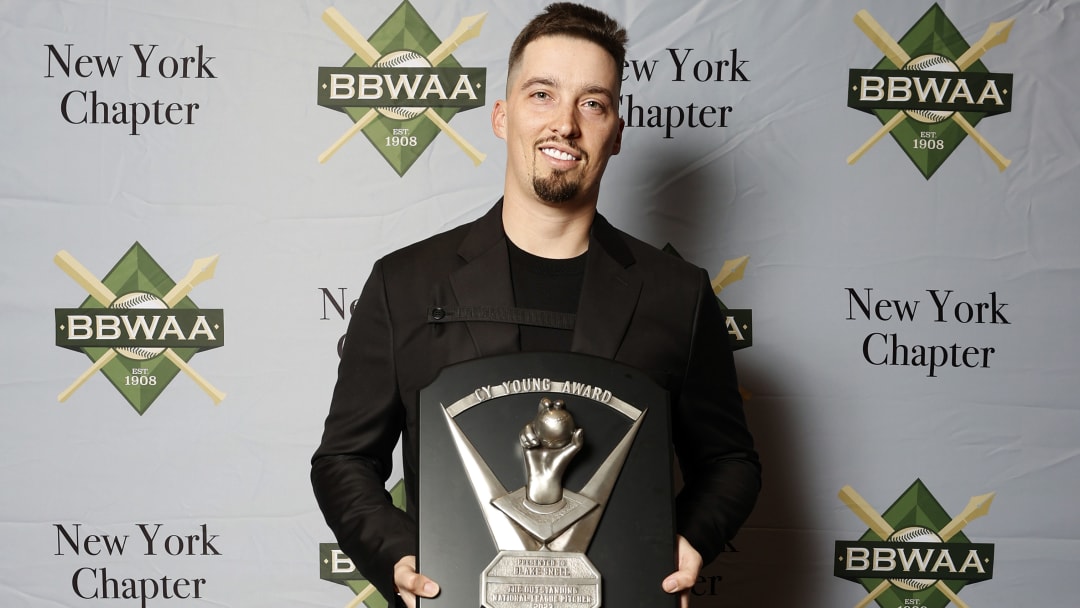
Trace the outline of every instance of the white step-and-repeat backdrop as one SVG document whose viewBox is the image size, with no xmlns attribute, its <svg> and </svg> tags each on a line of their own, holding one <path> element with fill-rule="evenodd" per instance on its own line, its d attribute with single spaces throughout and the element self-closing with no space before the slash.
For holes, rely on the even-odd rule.
<svg viewBox="0 0 1080 608">
<path fill-rule="evenodd" d="M 335 377 L 339 340 L 373 261 L 391 250 L 482 214 L 500 195 L 505 150 L 491 132 L 488 112 L 504 88 L 508 45 L 543 2 L 500 0 L 294 0 L 7 0 L 0 5 L 0 230 L 3 357 L 0 484 L 0 603 L 4 606 L 385 607 L 337 550 L 313 499 L 307 476 Z M 590 0 L 626 23 L 631 36 L 621 108 L 626 124 L 623 151 L 608 168 L 600 209 L 612 222 L 709 270 L 726 309 L 748 413 L 765 466 L 765 486 L 754 516 L 694 588 L 696 606 L 837 608 L 852 606 L 1073 606 L 1080 561 L 1080 522 L 1074 505 L 1080 476 L 1080 358 L 1076 307 L 1080 299 L 1080 77 L 1080 2 L 1070 0 L 956 2 Z M 399 70 L 435 64 L 420 81 Z M 430 113 L 398 109 L 420 98 Z"/>
</svg>

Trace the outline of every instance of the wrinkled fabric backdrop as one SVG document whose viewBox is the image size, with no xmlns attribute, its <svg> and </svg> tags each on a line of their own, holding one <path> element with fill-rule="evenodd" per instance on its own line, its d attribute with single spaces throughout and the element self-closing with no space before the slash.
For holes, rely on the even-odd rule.
<svg viewBox="0 0 1080 608">
<path fill-rule="evenodd" d="M 375 259 L 392 250 L 480 215 L 500 196 L 505 152 L 488 123 L 491 106 L 504 90 L 508 47 L 519 28 L 545 4 L 534 0 L 263 2 L 252 0 L 7 0 L 0 8 L 0 138 L 3 382 L 0 603 L 8 606 L 185 606 L 259 607 L 346 606 L 367 587 L 337 552 L 309 489 L 308 460 L 319 439 L 349 313 Z M 839 543 L 877 539 L 866 509 L 900 528 L 907 499 L 934 533 L 974 502 L 989 507 L 960 527 L 993 576 L 959 585 L 958 597 L 972 607 L 1069 606 L 1080 561 L 1080 523 L 1073 504 L 1080 472 L 1080 420 L 1076 306 L 1080 298 L 1080 137 L 1077 119 L 1080 3 L 1073 0 L 955 2 L 590 1 L 624 21 L 631 36 L 620 112 L 627 121 L 623 150 L 608 166 L 599 208 L 613 223 L 710 271 L 728 310 L 747 412 L 766 468 L 763 493 L 749 523 L 695 586 L 695 606 L 853 607 L 879 582 L 835 577 Z M 360 99 L 387 89 L 387 79 L 364 80 L 372 51 L 386 75 L 436 56 L 439 73 L 419 116 Z M 877 605 L 946 605 L 935 586 L 912 596 L 891 583 Z M 844 487 L 864 500 L 862 517 L 839 496 Z M 332 4 L 344 26 L 333 30 L 322 17 Z"/>
</svg>

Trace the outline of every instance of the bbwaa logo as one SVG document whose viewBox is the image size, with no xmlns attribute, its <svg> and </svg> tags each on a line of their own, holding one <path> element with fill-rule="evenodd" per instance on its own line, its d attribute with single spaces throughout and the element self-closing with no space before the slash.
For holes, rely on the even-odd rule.
<svg viewBox="0 0 1080 608">
<path fill-rule="evenodd" d="M 887 133 L 891 135 L 928 180 L 965 138 L 971 137 L 1002 172 L 1011 163 L 976 128 L 983 117 L 1011 112 L 1013 74 L 989 72 L 980 60 L 989 50 L 1007 41 L 1014 19 L 991 23 L 981 38 L 970 46 L 938 5 L 934 4 L 903 37 L 896 41 L 866 10 L 859 11 L 854 18 L 855 25 L 886 55 L 871 69 L 849 70 L 848 107 L 875 115 L 883 126 L 846 159 L 852 165 Z"/>
<path fill-rule="evenodd" d="M 929 492 L 921 480 L 917 481 L 881 515 L 849 485 L 841 489 L 838 497 L 870 528 L 856 541 L 837 541 L 835 545 L 834 576 L 860 583 L 869 592 L 856 606 L 866 606 L 875 600 L 881 608 L 916 606 L 923 608 L 943 608 L 951 603 L 961 607 L 967 605 L 956 595 L 965 585 L 991 579 L 993 574 L 994 548 L 992 544 L 971 543 L 962 531 L 970 522 L 988 513 L 995 493 L 972 497 L 965 508 L 954 517 L 950 517 Z"/>
<path fill-rule="evenodd" d="M 343 112 L 354 124 L 318 158 L 323 163 L 358 132 L 362 132 L 400 176 L 404 175 L 440 132 L 446 134 L 477 166 L 486 157 L 448 124 L 457 111 L 485 106 L 486 68 L 462 68 L 451 53 L 464 42 L 478 36 L 487 13 L 464 18 L 446 40 L 440 40 L 410 3 L 405 0 L 370 38 L 366 38 L 334 7 L 323 12 L 323 21 L 355 53 L 342 67 L 319 67 L 318 102 L 320 106 Z"/>
<path fill-rule="evenodd" d="M 55 309 L 56 346 L 85 353 L 93 363 L 59 396 L 59 401 L 65 401 L 92 376 L 100 371 L 120 392 L 141 416 L 178 373 L 183 371 L 218 404 L 226 396 L 196 371 L 188 362 L 197 352 L 224 346 L 224 322 L 222 309 L 199 309 L 188 296 L 193 287 L 213 276 L 218 256 L 196 259 L 189 271 L 179 282 L 174 282 L 139 243 L 135 243 L 114 267 L 100 280 L 67 251 L 60 251 L 54 258 L 55 263 L 89 294 L 80 307 Z"/>
</svg>

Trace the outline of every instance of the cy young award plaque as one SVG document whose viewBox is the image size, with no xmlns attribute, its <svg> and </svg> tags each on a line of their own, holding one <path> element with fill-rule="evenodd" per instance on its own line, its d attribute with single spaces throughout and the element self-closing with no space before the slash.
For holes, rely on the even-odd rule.
<svg viewBox="0 0 1080 608">
<path fill-rule="evenodd" d="M 675 569 L 675 535 L 669 400 L 667 392 L 641 372 L 605 359 L 572 353 L 521 353 L 474 360 L 449 366 L 420 394 L 419 449 L 419 571 L 440 583 L 439 597 L 420 600 L 425 608 L 660 608 L 677 606 L 678 598 L 662 592 L 661 581 Z"/>
</svg>

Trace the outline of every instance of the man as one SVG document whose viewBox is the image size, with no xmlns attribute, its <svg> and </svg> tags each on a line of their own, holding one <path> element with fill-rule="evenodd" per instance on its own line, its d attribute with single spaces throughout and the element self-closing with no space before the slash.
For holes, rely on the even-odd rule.
<svg viewBox="0 0 1080 608">
<path fill-rule="evenodd" d="M 505 100 L 496 101 L 491 118 L 494 133 L 507 143 L 507 162 L 503 199 L 481 219 L 392 253 L 376 263 L 351 318 L 323 440 L 313 458 L 312 479 L 318 501 L 343 550 L 386 598 L 396 593 L 411 608 L 417 597 L 435 597 L 439 584 L 415 571 L 418 394 L 445 365 L 479 357 L 528 350 L 563 350 L 603 356 L 641 369 L 671 392 L 674 443 L 685 483 L 677 501 L 677 571 L 658 583 L 665 591 L 681 594 L 684 607 L 702 565 L 715 557 L 749 514 L 760 486 L 760 466 L 745 424 L 725 324 L 705 272 L 614 229 L 596 210 L 601 178 L 610 157 L 620 152 L 623 123 L 617 111 L 627 33 L 599 10 L 561 2 L 551 5 L 524 28 L 511 49 Z M 384 490 L 397 437 L 402 437 L 408 513 L 395 509 Z M 574 320 L 572 327 L 535 321 L 551 311 Z M 468 314 L 480 308 L 497 314 L 477 317 Z"/>
</svg>

